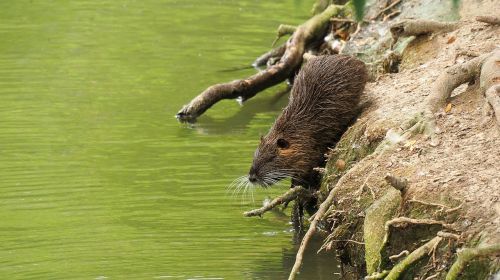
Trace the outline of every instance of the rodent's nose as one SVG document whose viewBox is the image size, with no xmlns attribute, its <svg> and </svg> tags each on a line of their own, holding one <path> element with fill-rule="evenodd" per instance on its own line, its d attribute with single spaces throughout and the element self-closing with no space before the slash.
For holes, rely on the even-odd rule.
<svg viewBox="0 0 500 280">
<path fill-rule="evenodd" d="M 256 183 L 258 180 L 257 176 L 257 172 L 256 172 L 254 167 L 253 166 L 250 168 L 248 180 L 252 183 Z"/>
<path fill-rule="evenodd" d="M 252 183 L 256 183 L 258 181 L 257 177 L 255 173 L 250 173 L 249 176 L 248 180 Z"/>
</svg>

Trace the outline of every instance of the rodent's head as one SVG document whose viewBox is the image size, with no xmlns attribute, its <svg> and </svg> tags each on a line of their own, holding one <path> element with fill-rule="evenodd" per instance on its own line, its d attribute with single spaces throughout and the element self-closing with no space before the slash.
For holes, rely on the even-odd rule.
<svg viewBox="0 0 500 280">
<path fill-rule="evenodd" d="M 304 148 L 304 135 L 300 138 L 287 135 L 272 130 L 269 134 L 261 138 L 259 146 L 255 152 L 253 162 L 249 172 L 248 180 L 252 183 L 267 187 L 274 184 L 282 179 L 289 177 L 298 181 L 311 169 L 308 156 Z"/>
</svg>

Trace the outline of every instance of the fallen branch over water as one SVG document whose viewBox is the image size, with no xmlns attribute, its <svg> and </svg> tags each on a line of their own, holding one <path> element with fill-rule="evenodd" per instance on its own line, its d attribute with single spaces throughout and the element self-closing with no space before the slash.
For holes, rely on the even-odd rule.
<svg viewBox="0 0 500 280">
<path fill-rule="evenodd" d="M 347 11 L 351 7 L 347 4 L 345 5 L 330 5 L 324 11 L 319 14 L 314 16 L 304 23 L 297 27 L 291 38 L 286 43 L 286 49 L 278 62 L 264 70 L 247 78 L 211 86 L 204 91 L 192 100 L 179 111 L 176 116 L 179 120 L 184 122 L 193 121 L 216 103 L 224 99 L 234 99 L 239 98 L 244 101 L 254 96 L 259 92 L 267 88 L 275 85 L 290 77 L 300 66 L 303 59 L 303 55 L 309 44 L 325 33 L 331 18 Z M 275 52 L 279 53 L 282 48 L 278 48 Z M 287 31 L 292 31 L 288 28 Z"/>
</svg>

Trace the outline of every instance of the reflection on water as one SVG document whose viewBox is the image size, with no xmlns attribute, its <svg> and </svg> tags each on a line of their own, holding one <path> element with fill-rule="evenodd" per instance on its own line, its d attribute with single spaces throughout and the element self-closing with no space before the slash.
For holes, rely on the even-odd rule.
<svg viewBox="0 0 500 280">
<path fill-rule="evenodd" d="M 225 188 L 231 181 L 247 172 L 260 134 L 264 134 L 286 102 L 286 97 L 277 100 L 272 96 L 285 87 L 278 86 L 249 101 L 242 108 L 233 101 L 222 101 L 192 126 L 178 124 L 173 116 L 180 107 L 208 85 L 252 74 L 255 70 L 220 71 L 249 64 L 268 47 L 274 38 L 274 29 L 281 23 L 298 24 L 306 18 L 313 1 L 191 1 L 133 1 L 38 1 L 20 0 L 0 2 L 0 209 L 0 275 L 2 279 L 162 279 L 283 279 L 291 268 L 295 251 L 287 218 L 271 213 L 260 219 L 242 218 L 242 212 L 258 205 L 263 198 L 284 191 L 286 185 L 269 191 L 257 190 L 255 200 L 226 197 Z M 336 266 L 334 260 L 315 257 L 315 251 L 307 257 L 301 279 L 321 279 L 332 275 Z"/>
</svg>

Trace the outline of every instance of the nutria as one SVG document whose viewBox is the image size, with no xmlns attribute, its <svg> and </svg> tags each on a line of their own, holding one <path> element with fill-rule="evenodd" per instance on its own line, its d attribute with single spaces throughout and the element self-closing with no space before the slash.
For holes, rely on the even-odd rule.
<svg viewBox="0 0 500 280">
<path fill-rule="evenodd" d="M 303 66 L 294 81 L 288 104 L 276 121 L 266 136 L 262 137 L 259 146 L 255 152 L 248 179 L 253 184 L 258 184 L 265 187 L 269 186 L 280 180 L 288 177 L 292 178 L 292 186 L 299 185 L 309 188 L 315 188 L 319 182 L 319 175 L 313 168 L 324 166 L 325 162 L 324 156 L 329 147 L 333 147 L 339 139 L 351 121 L 357 114 L 358 104 L 367 79 L 367 71 L 363 62 L 353 57 L 342 55 L 331 55 L 312 58 Z"/>
</svg>

